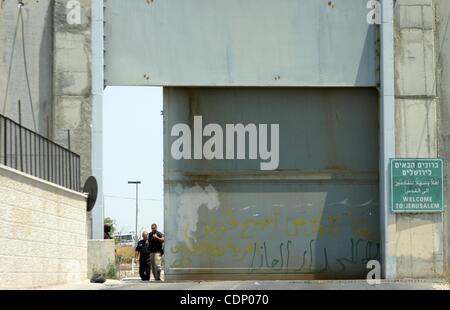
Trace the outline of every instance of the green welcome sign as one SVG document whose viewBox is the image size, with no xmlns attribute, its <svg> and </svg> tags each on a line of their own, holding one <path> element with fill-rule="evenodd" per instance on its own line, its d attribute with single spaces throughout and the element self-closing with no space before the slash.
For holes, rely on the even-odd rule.
<svg viewBox="0 0 450 310">
<path fill-rule="evenodd" d="M 444 212 L 443 185 L 443 161 L 440 159 L 391 159 L 391 208 L 393 213 L 412 213 L 435 212 Z"/>
</svg>

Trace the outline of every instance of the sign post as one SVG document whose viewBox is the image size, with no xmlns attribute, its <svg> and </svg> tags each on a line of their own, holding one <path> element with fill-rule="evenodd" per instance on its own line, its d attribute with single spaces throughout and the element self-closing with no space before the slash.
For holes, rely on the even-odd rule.
<svg viewBox="0 0 450 310">
<path fill-rule="evenodd" d="M 395 213 L 419 213 L 440 212 L 444 212 L 443 185 L 443 161 L 440 159 L 391 159 L 391 210 Z"/>
</svg>

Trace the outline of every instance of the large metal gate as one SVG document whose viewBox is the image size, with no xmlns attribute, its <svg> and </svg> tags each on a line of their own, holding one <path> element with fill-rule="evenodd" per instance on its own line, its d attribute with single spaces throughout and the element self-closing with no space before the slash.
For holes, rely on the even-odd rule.
<svg viewBox="0 0 450 310">
<path fill-rule="evenodd" d="M 166 136 L 165 164 L 167 253 L 166 260 L 167 274 L 202 277 L 223 277 L 228 274 L 273 274 L 278 277 L 308 275 L 325 278 L 348 277 L 364 277 L 368 260 L 379 258 L 378 139 L 378 95 L 376 89 L 308 88 L 271 89 L 251 88 L 170 88 L 165 90 Z M 280 124 L 279 168 L 274 171 L 261 171 L 259 160 L 173 160 L 170 147 L 178 137 L 170 137 L 171 128 L 180 122 L 194 128 L 195 115 L 203 115 L 203 125 L 217 124 L 224 128 L 229 124 Z M 248 138 L 245 147 L 249 152 Z"/>
<path fill-rule="evenodd" d="M 378 82 L 377 26 L 367 23 L 369 11 L 365 0 L 326 1 L 296 0 L 275 1 L 265 0 L 168 0 L 162 1 L 108 0 L 105 4 L 105 77 L 106 85 L 164 85 L 165 153 L 165 196 L 166 272 L 167 278 L 182 278 L 291 277 L 365 277 L 367 261 L 380 256 L 379 232 L 378 139 Z M 280 124 L 279 166 L 275 171 L 261 171 L 259 160 L 228 160 L 174 159 L 170 150 L 176 138 L 171 136 L 173 127 L 183 123 L 193 129 L 195 117 L 201 117 L 204 125 L 215 124 L 223 128 L 228 124 Z"/>
</svg>

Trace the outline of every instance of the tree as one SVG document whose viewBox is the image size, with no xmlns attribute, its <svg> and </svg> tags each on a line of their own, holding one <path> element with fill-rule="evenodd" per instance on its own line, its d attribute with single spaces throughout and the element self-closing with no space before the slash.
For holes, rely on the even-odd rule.
<svg viewBox="0 0 450 310">
<path fill-rule="evenodd" d="M 111 237 L 113 236 L 116 230 L 117 223 L 116 222 L 116 221 L 109 217 L 108 217 L 104 219 L 104 225 L 110 227 L 109 233 Z"/>
</svg>

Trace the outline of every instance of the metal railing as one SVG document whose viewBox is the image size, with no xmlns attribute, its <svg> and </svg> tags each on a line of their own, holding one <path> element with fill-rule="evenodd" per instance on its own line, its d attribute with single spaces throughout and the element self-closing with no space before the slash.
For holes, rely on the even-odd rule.
<svg viewBox="0 0 450 310">
<path fill-rule="evenodd" d="M 0 115 L 0 163 L 9 167 L 75 191 L 80 191 L 80 156 L 73 152 L 26 128 L 12 120 L 4 116 Z"/>
</svg>

